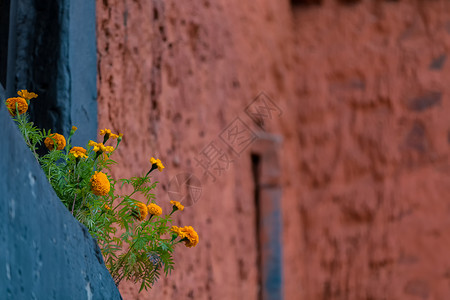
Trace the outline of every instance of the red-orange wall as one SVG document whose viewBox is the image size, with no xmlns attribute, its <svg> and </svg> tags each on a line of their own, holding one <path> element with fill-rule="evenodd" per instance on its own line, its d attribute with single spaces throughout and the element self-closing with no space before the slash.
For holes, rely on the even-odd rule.
<svg viewBox="0 0 450 300">
<path fill-rule="evenodd" d="M 244 109 L 260 91 L 265 91 L 282 110 L 282 115 L 268 122 L 267 132 L 284 137 L 280 153 L 283 191 L 285 299 L 445 299 L 450 293 L 450 260 L 446 254 L 450 243 L 448 196 L 450 192 L 449 136 L 450 120 L 449 84 L 450 2 L 443 0 L 358 1 L 352 5 L 335 0 L 324 0 L 321 5 L 291 7 L 289 1 L 224 1 L 97 0 L 99 125 L 125 134 L 114 176 L 124 177 L 143 172 L 150 156 L 159 156 L 167 167 L 158 177 L 160 184 L 158 202 L 168 211 L 167 183 L 179 172 L 200 172 L 194 159 L 237 116 L 246 118 Z M 249 149 L 215 182 L 204 182 L 202 198 L 175 219 L 175 224 L 195 226 L 200 235 L 200 244 L 193 249 L 177 248 L 175 256 L 177 269 L 166 279 L 162 279 L 150 292 L 137 294 L 138 287 L 128 283 L 120 287 L 124 299 L 256 299 L 258 293 L 253 182 Z"/>
</svg>

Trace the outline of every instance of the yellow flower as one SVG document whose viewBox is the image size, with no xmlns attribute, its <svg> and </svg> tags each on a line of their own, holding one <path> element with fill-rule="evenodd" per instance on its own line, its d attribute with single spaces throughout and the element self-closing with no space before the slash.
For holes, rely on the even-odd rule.
<svg viewBox="0 0 450 300">
<path fill-rule="evenodd" d="M 107 210 L 111 210 L 111 207 L 109 205 L 105 204 L 104 205 L 104 209 Z"/>
<path fill-rule="evenodd" d="M 74 132 L 78 129 L 76 126 L 72 126 L 71 130 Z"/>
<path fill-rule="evenodd" d="M 71 154 L 76 158 L 80 157 L 85 158 L 89 157 L 86 154 L 86 149 L 85 149 L 82 147 L 74 147 L 68 152 Z"/>
<path fill-rule="evenodd" d="M 29 100 L 37 97 L 38 95 L 32 92 L 28 92 L 27 90 L 21 90 L 17 92 L 18 95 L 26 99 L 27 100 Z"/>
<path fill-rule="evenodd" d="M 193 228 L 192 226 L 186 226 L 182 228 L 180 228 L 176 226 L 172 226 L 171 231 L 175 233 L 182 238 L 180 240 L 185 242 L 186 247 L 193 247 L 197 245 L 199 241 L 199 237 L 197 233 Z"/>
<path fill-rule="evenodd" d="M 88 146 L 93 147 L 93 151 L 96 152 L 100 150 L 100 148 L 99 143 L 93 142 L 95 141 L 90 140 L 88 144 Z"/>
<path fill-rule="evenodd" d="M 56 133 L 54 133 L 52 134 L 44 140 L 44 143 L 49 150 L 53 150 L 56 145 L 56 150 L 63 150 L 66 145 L 66 141 L 63 135 Z"/>
<path fill-rule="evenodd" d="M 178 210 L 183 211 L 184 209 L 184 207 L 180 202 L 176 201 L 170 201 L 170 202 L 173 206 L 173 208 L 174 210 Z"/>
<path fill-rule="evenodd" d="M 146 205 L 144 203 L 140 202 L 136 202 L 136 205 L 138 210 L 134 209 L 132 211 L 132 216 L 141 221 L 145 219 L 148 214 L 148 210 Z"/>
<path fill-rule="evenodd" d="M 90 180 L 91 185 L 91 189 L 94 194 L 99 196 L 103 196 L 108 194 L 110 190 L 110 183 L 106 175 L 107 174 L 105 174 L 101 172 L 95 171 Z"/>
<path fill-rule="evenodd" d="M 104 129 L 100 130 L 100 135 L 105 135 L 105 137 L 109 138 L 113 138 L 116 139 L 120 136 L 119 135 L 112 133 L 110 129 Z"/>
<path fill-rule="evenodd" d="M 110 146 L 104 146 L 104 144 L 102 143 L 97 143 L 91 140 L 90 140 L 88 144 L 88 146 L 93 146 L 93 151 L 96 152 L 100 151 L 103 152 L 107 152 L 109 153 L 114 151 L 114 147 Z"/>
<path fill-rule="evenodd" d="M 114 149 L 112 146 L 104 146 L 104 144 L 102 143 L 98 143 L 97 146 L 101 151 L 101 152 L 105 152 L 109 153 L 115 150 Z M 94 150 L 95 152 L 95 149 Z"/>
<path fill-rule="evenodd" d="M 111 130 L 107 129 L 104 129 L 100 130 L 100 135 L 111 134 Z"/>
<path fill-rule="evenodd" d="M 151 157 L 150 161 L 152 165 L 155 165 L 155 163 L 157 167 L 160 172 L 165 168 L 160 159 L 156 159 L 153 157 Z"/>
<path fill-rule="evenodd" d="M 6 101 L 6 105 L 11 116 L 16 116 L 16 102 L 19 115 L 23 114 L 24 113 L 28 110 L 28 106 L 27 102 L 24 98 L 20 97 L 14 97 L 12 98 L 8 98 Z"/>
<path fill-rule="evenodd" d="M 181 228 L 176 226 L 172 226 L 171 231 L 175 233 L 182 238 L 184 238 L 184 234 L 182 233 Z"/>
<path fill-rule="evenodd" d="M 151 203 L 147 206 L 148 212 L 149 214 L 153 215 L 158 216 L 162 214 L 162 208 L 156 204 L 152 203 Z"/>
</svg>

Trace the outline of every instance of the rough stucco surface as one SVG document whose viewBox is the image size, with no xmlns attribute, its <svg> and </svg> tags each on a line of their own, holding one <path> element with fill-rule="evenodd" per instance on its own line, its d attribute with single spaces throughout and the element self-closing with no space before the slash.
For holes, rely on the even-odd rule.
<svg viewBox="0 0 450 300">
<path fill-rule="evenodd" d="M 327 2 L 324 6 L 296 12 L 296 56 L 299 72 L 295 93 L 301 106 L 298 110 L 298 138 L 300 142 L 299 181 L 301 191 L 297 214 L 293 218 L 301 220 L 301 241 L 298 254 L 305 260 L 300 266 L 304 273 L 301 283 L 305 289 L 301 293 L 305 299 L 446 299 L 450 293 L 449 284 L 450 261 L 446 255 L 450 240 L 448 198 L 450 194 L 449 175 L 449 65 L 447 59 L 450 43 L 450 1 L 420 1 L 378 2 L 364 1 L 353 6 L 340 5 L 334 2 Z"/>
<path fill-rule="evenodd" d="M 129 176 L 147 171 L 150 156 L 160 157 L 166 166 L 165 171 L 156 175 L 161 184 L 157 202 L 167 211 L 169 207 L 167 192 L 162 189 L 172 177 L 181 172 L 192 172 L 201 177 L 202 171 L 196 164 L 195 157 L 210 141 L 217 141 L 219 134 L 238 115 L 251 126 L 252 122 L 244 113 L 245 108 L 262 89 L 281 102 L 284 98 L 276 84 L 285 85 L 280 79 L 273 81 L 274 75 L 281 76 L 286 66 L 277 62 L 285 60 L 287 50 L 283 46 L 288 36 L 279 35 L 286 23 L 274 13 L 280 4 L 271 7 L 263 1 L 243 3 L 239 1 L 182 2 L 176 1 L 97 1 L 97 12 L 99 67 L 99 127 L 108 127 L 124 133 L 124 141 L 120 151 L 119 167 L 114 170 L 116 176 Z M 164 298 L 169 299 L 254 299 L 257 295 L 255 212 L 250 152 L 245 151 L 216 182 L 203 181 L 203 193 L 200 200 L 174 219 L 175 225 L 192 225 L 200 234 L 200 244 L 192 249 L 178 247 L 175 254 L 176 270 L 166 279 L 162 279 L 150 292 L 137 295 L 138 287 L 124 284 L 120 289 L 124 299 Z M 255 36 L 252 27 L 261 28 L 267 25 L 266 18 L 271 20 L 268 27 L 274 32 L 258 31 Z M 284 12 L 289 17 L 286 2 Z"/>
<path fill-rule="evenodd" d="M 125 139 L 114 175 L 122 177 L 144 172 L 150 155 L 159 156 L 168 166 L 157 178 L 161 182 L 158 202 L 168 211 L 167 182 L 179 172 L 201 173 L 193 158 L 238 115 L 251 124 L 242 110 L 263 89 L 283 111 L 283 115 L 268 122 L 267 131 L 284 137 L 280 152 L 283 190 L 285 299 L 444 299 L 449 295 L 450 262 L 446 254 L 450 243 L 448 207 L 450 163 L 448 157 L 449 129 L 448 53 L 450 44 L 450 3 L 446 1 L 357 1 L 352 5 L 342 1 L 324 0 L 322 5 L 291 8 L 288 1 L 129 1 L 97 0 L 97 27 L 99 62 L 99 126 L 124 132 Z M 256 299 L 258 294 L 255 213 L 250 154 L 247 150 L 216 182 L 204 182 L 202 198 L 175 219 L 175 224 L 192 224 L 200 233 L 200 244 L 194 249 L 179 248 L 176 252 L 176 269 L 169 278 L 161 280 L 151 292 L 138 294 L 136 285 L 126 284 L 120 287 L 124 299 Z"/>
</svg>

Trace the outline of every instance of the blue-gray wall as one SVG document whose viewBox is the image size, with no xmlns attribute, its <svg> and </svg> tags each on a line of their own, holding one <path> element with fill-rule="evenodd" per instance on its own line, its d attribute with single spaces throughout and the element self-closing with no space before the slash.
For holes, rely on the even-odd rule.
<svg viewBox="0 0 450 300">
<path fill-rule="evenodd" d="M 72 140 L 74 145 L 85 146 L 90 139 L 95 139 L 97 128 L 97 81 L 95 1 L 45 0 L 17 0 L 11 2 L 11 19 L 14 23 L 10 41 L 12 50 L 8 53 L 10 65 L 8 72 L 9 78 L 14 84 L 8 84 L 8 96 L 12 97 L 17 90 L 24 89 L 36 92 L 39 96 L 30 107 L 31 118 L 39 127 L 63 134 L 67 136 L 73 124 L 80 129 Z"/>
</svg>

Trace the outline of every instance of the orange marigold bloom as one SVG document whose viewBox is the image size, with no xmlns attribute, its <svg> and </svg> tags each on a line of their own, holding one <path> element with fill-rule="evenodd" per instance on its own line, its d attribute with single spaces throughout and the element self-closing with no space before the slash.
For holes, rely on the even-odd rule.
<svg viewBox="0 0 450 300">
<path fill-rule="evenodd" d="M 104 144 L 102 143 L 97 143 L 91 140 L 90 140 L 88 144 L 88 146 L 93 146 L 93 151 L 96 152 L 100 151 L 103 152 L 112 152 L 114 151 L 114 147 L 110 146 L 104 146 Z"/>
<path fill-rule="evenodd" d="M 136 202 L 136 205 L 138 210 L 134 209 L 132 211 L 132 215 L 137 219 L 141 221 L 145 219 L 148 214 L 148 210 L 146 205 L 144 203 L 140 202 Z"/>
<path fill-rule="evenodd" d="M 120 136 L 119 135 L 112 133 L 110 129 L 104 129 L 100 130 L 100 135 L 104 135 L 111 138 L 116 139 Z"/>
<path fill-rule="evenodd" d="M 100 135 L 111 134 L 111 130 L 109 129 L 104 129 L 100 130 Z"/>
<path fill-rule="evenodd" d="M 54 133 L 52 134 L 44 140 L 44 143 L 49 150 L 52 150 L 56 147 L 57 150 L 63 150 L 66 145 L 66 141 L 63 135 L 56 133 Z"/>
<path fill-rule="evenodd" d="M 172 226 L 171 231 L 175 233 L 179 236 L 183 238 L 184 238 L 184 234 L 182 233 L 181 228 L 176 226 Z"/>
<path fill-rule="evenodd" d="M 171 200 L 170 203 L 172 204 L 174 209 L 177 210 L 183 211 L 184 209 L 184 207 L 180 202 Z"/>
<path fill-rule="evenodd" d="M 76 158 L 80 157 L 85 158 L 89 157 L 86 154 L 86 149 L 85 149 L 82 147 L 74 147 L 68 152 L 71 154 Z"/>
<path fill-rule="evenodd" d="M 16 104 L 17 102 L 17 107 L 19 115 L 20 115 L 24 113 L 28 110 L 28 104 L 26 100 L 24 98 L 20 97 L 14 97 L 12 98 L 8 98 L 6 101 L 6 105 L 11 116 L 16 116 Z"/>
<path fill-rule="evenodd" d="M 186 247 L 193 247 L 197 245 L 199 241 L 199 237 L 197 233 L 193 228 L 192 226 L 186 226 L 182 229 L 185 234 L 185 243 Z"/>
<path fill-rule="evenodd" d="M 103 196 L 108 194 L 110 190 L 110 183 L 106 175 L 106 174 L 96 171 L 95 172 L 91 177 L 90 181 L 91 185 L 91 189 L 94 194 L 99 196 Z"/>
<path fill-rule="evenodd" d="M 27 100 L 29 100 L 37 97 L 38 95 L 33 92 L 29 92 L 26 90 L 21 90 L 17 92 L 18 95 L 26 99 Z"/>
<path fill-rule="evenodd" d="M 149 214 L 153 215 L 158 216 L 162 214 L 162 208 L 156 204 L 155 203 L 151 203 L 147 206 L 148 212 Z"/>
<path fill-rule="evenodd" d="M 181 237 L 181 241 L 184 241 L 186 247 L 193 247 L 197 245 L 199 241 L 199 237 L 197 233 L 193 228 L 192 226 L 186 226 L 182 228 L 180 228 L 176 226 L 172 226 L 171 231 L 177 234 L 177 235 Z"/>
<path fill-rule="evenodd" d="M 153 157 L 151 157 L 150 161 L 152 165 L 153 165 L 157 164 L 156 165 L 159 171 L 162 172 L 164 168 L 165 168 L 160 159 L 156 159 Z"/>
</svg>

